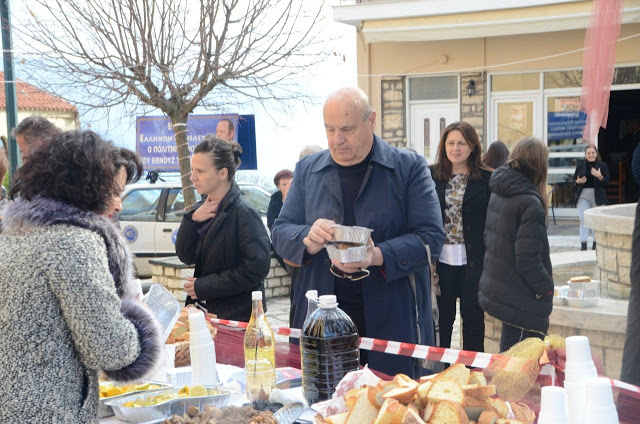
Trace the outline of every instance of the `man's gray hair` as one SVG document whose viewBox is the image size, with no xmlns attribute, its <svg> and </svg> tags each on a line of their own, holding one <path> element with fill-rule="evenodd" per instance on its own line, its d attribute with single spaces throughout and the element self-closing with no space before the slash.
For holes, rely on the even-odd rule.
<svg viewBox="0 0 640 424">
<path fill-rule="evenodd" d="M 361 89 L 357 87 L 344 87 L 334 91 L 328 96 L 327 101 L 335 97 L 347 97 L 352 99 L 354 103 L 356 108 L 360 109 L 363 113 L 363 119 L 368 120 L 371 116 L 374 110 L 370 103 L 369 99 L 366 93 Z"/>
<path fill-rule="evenodd" d="M 48 120 L 46 118 L 34 115 L 32 115 L 22 120 L 13 130 L 12 133 L 13 137 L 22 136 L 29 146 L 50 140 L 62 132 L 61 130 Z"/>
<path fill-rule="evenodd" d="M 307 156 L 320 152 L 324 150 L 321 146 L 314 144 L 310 145 L 308 145 L 304 147 L 300 153 L 299 158 L 299 160 Z"/>
</svg>

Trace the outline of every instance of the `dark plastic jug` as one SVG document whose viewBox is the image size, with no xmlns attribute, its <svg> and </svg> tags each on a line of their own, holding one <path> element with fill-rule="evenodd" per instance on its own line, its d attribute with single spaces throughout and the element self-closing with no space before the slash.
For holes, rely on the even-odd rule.
<svg viewBox="0 0 640 424">
<path fill-rule="evenodd" d="M 304 396 L 309 405 L 324 400 L 330 399 L 337 385 L 348 372 L 359 369 L 359 338 L 356 326 L 346 313 L 338 308 L 336 296 L 332 295 L 319 296 L 318 309 L 309 316 L 304 325 L 301 338 L 301 360 L 303 387 Z"/>
</svg>

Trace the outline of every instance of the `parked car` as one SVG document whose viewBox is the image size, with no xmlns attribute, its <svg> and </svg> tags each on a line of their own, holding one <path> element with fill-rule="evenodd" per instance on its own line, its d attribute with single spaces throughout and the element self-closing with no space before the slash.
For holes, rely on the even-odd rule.
<svg viewBox="0 0 640 424">
<path fill-rule="evenodd" d="M 184 199 L 180 182 L 175 181 L 152 183 L 138 183 L 127 186 L 122 197 L 122 210 L 118 215 L 120 226 L 133 254 L 138 276 L 147 277 L 151 275 L 151 266 L 148 259 L 171 256 L 175 255 L 175 245 L 178 229 L 184 213 Z M 271 195 L 257 185 L 245 183 L 238 183 L 245 200 L 249 203 L 260 213 L 266 229 L 266 215 Z M 200 197 L 196 192 L 196 199 L 200 201 Z"/>
</svg>

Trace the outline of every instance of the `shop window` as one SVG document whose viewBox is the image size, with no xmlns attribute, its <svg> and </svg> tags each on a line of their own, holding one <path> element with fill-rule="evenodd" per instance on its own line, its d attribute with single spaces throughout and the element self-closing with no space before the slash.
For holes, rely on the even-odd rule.
<svg viewBox="0 0 640 424">
<path fill-rule="evenodd" d="M 550 147 L 562 145 L 575 145 L 583 142 L 582 135 L 587 115 L 579 110 L 580 97 L 576 96 L 562 96 L 560 97 L 549 97 L 547 100 L 547 139 Z"/>
<path fill-rule="evenodd" d="M 582 77 L 583 73 L 582 70 L 570 70 L 568 71 L 545 72 L 544 77 L 544 89 L 570 88 L 578 88 L 582 86 Z"/>
<path fill-rule="evenodd" d="M 620 67 L 615 69 L 613 81 L 613 85 L 636 84 L 640 84 L 640 66 L 633 67 Z"/>
<path fill-rule="evenodd" d="M 456 99 L 458 98 L 458 78 L 455 74 L 451 76 L 419 77 L 410 79 L 410 101 L 429 100 Z"/>
<path fill-rule="evenodd" d="M 534 124 L 534 101 L 518 101 L 516 102 L 502 102 L 497 104 L 498 114 L 498 125 L 497 138 L 505 143 L 510 150 L 514 147 L 517 142 L 524 137 L 529 136 L 533 136 Z"/>
<path fill-rule="evenodd" d="M 520 73 L 518 74 L 514 74 L 496 75 L 492 76 L 492 84 L 491 88 L 493 92 L 524 91 L 527 90 L 540 90 L 540 73 Z"/>
</svg>

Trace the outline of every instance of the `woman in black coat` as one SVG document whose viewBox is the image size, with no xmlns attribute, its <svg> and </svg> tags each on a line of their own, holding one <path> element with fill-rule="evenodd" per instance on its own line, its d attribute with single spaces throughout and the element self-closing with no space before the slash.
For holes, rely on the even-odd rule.
<svg viewBox="0 0 640 424">
<path fill-rule="evenodd" d="M 544 338 L 548 329 L 554 288 L 549 247 L 545 225 L 547 205 L 545 193 L 549 151 L 545 144 L 534 138 L 524 138 L 514 147 L 508 164 L 494 171 L 490 181 L 492 194 L 487 213 L 485 236 L 486 249 L 483 272 L 480 281 L 479 302 L 484 311 L 502 322 L 500 351 L 504 352 L 521 340 L 531 337 Z"/>
<path fill-rule="evenodd" d="M 186 303 L 205 303 L 208 311 L 224 319 L 248 321 L 251 315 L 251 291 L 264 290 L 263 280 L 270 270 L 270 245 L 268 236 L 258 212 L 241 198 L 241 191 L 233 178 L 240 163 L 241 148 L 239 144 L 207 136 L 196 148 L 193 155 L 191 180 L 199 194 L 207 198 L 196 204 L 194 210 L 184 215 L 179 229 L 176 242 L 176 252 L 181 261 L 187 264 L 195 264 L 194 278 L 188 278 L 184 288 L 188 296 Z"/>
<path fill-rule="evenodd" d="M 439 316 L 440 346 L 449 348 L 456 314 L 456 300 L 460 298 L 460 308 L 463 327 L 463 349 L 480 352 L 484 352 L 484 313 L 478 302 L 478 283 L 481 276 L 485 249 L 484 244 L 485 217 L 490 196 L 489 182 L 491 174 L 480 162 L 482 150 L 480 141 L 473 127 L 465 122 L 455 122 L 448 126 L 442 134 L 437 155 L 437 163 L 431 167 L 432 173 L 440 203 L 446 238 L 436 269 L 439 277 L 439 287 L 440 293 L 437 297 Z"/>
<path fill-rule="evenodd" d="M 585 149 L 585 160 L 578 162 L 574 176 L 577 187 L 577 207 L 580 219 L 580 234 L 581 250 L 587 250 L 587 243 L 590 230 L 584 226 L 584 212 L 588 209 L 606 204 L 607 198 L 605 188 L 608 184 L 610 180 L 609 172 L 606 163 L 602 162 L 598 151 L 595 145 L 589 144 Z M 595 250 L 596 244 L 594 240 L 592 248 Z"/>
</svg>

